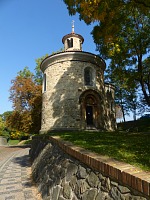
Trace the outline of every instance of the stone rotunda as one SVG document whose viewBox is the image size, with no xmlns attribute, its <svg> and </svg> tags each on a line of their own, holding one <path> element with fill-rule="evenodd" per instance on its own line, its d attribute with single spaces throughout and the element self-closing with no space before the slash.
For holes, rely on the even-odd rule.
<svg viewBox="0 0 150 200">
<path fill-rule="evenodd" d="M 41 69 L 43 73 L 43 87 L 42 114 L 42 118 L 41 133 L 54 130 L 84 130 L 89 129 L 112 130 L 116 128 L 115 110 L 114 99 L 114 87 L 110 84 L 104 82 L 104 72 L 106 65 L 103 59 L 96 55 L 91 53 L 82 51 L 82 45 L 85 39 L 80 35 L 75 33 L 74 30 L 74 24 L 73 24 L 71 33 L 66 35 L 61 39 L 64 45 L 64 51 L 49 56 L 45 58 L 41 64 Z"/>
</svg>

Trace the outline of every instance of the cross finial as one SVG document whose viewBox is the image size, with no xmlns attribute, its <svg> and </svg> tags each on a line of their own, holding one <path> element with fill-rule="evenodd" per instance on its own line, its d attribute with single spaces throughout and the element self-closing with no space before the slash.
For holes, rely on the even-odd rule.
<svg viewBox="0 0 150 200">
<path fill-rule="evenodd" d="M 76 21 L 72 20 L 72 33 L 74 33 L 74 22 Z"/>
</svg>

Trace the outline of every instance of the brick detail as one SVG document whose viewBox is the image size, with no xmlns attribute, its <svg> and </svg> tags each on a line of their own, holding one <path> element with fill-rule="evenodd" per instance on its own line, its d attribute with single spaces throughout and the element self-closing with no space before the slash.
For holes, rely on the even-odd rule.
<svg viewBox="0 0 150 200">
<path fill-rule="evenodd" d="M 150 195 L 150 173 L 142 171 L 141 169 L 136 168 L 131 165 L 121 162 L 116 161 L 106 156 L 100 156 L 99 154 L 93 153 L 80 147 L 78 147 L 69 142 L 65 142 L 58 137 L 52 136 L 54 137 L 49 137 L 49 141 L 50 140 L 56 144 L 64 151 L 71 156 L 72 156 L 93 169 L 94 169 L 101 172 L 105 175 L 108 176 L 124 185 L 128 186 L 144 195 L 149 197 Z"/>
</svg>

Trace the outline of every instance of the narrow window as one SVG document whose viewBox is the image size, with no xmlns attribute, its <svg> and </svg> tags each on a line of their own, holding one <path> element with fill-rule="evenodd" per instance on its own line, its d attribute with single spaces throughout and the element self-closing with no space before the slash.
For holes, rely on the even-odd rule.
<svg viewBox="0 0 150 200">
<path fill-rule="evenodd" d="M 72 48 L 73 46 L 73 38 L 69 39 L 67 39 L 68 48 Z"/>
<path fill-rule="evenodd" d="M 88 67 L 86 69 L 85 67 L 84 74 L 84 79 L 85 85 L 87 85 L 92 86 L 93 84 L 93 80 L 92 69 Z"/>
<path fill-rule="evenodd" d="M 80 46 L 80 50 L 82 50 L 82 42 L 83 41 L 79 40 Z"/>
<path fill-rule="evenodd" d="M 46 90 L 46 74 L 44 74 L 43 79 L 43 89 L 45 93 Z"/>
<path fill-rule="evenodd" d="M 67 41 L 67 45 L 69 49 L 70 44 L 70 40 L 68 38 Z"/>
<path fill-rule="evenodd" d="M 73 47 L 73 38 L 71 38 L 70 43 L 70 47 Z"/>
</svg>

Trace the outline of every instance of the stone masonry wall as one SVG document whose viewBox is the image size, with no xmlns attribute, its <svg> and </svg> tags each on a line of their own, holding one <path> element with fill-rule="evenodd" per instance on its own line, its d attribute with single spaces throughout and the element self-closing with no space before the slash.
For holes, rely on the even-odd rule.
<svg viewBox="0 0 150 200">
<path fill-rule="evenodd" d="M 130 187 L 126 184 L 122 184 L 121 181 L 116 181 L 108 172 L 104 174 L 104 164 L 102 170 L 96 170 L 94 166 L 97 166 L 96 163 L 89 155 L 87 160 L 82 155 L 82 158 L 76 159 L 75 158 L 79 157 L 79 148 L 75 148 L 69 143 L 65 143 L 53 137 L 49 137 L 49 139 L 43 140 L 34 137 L 30 154 L 33 163 L 32 166 L 32 172 L 33 178 L 37 185 L 39 190 L 42 194 L 43 200 L 107 200 L 144 200 L 149 199 L 149 186 L 147 191 L 146 182 L 143 188 L 143 193 L 139 191 L 139 188 L 136 190 Z M 80 154 L 87 155 L 81 148 L 80 150 Z M 124 172 L 120 172 L 120 179 L 122 174 Z M 116 172 L 113 176 L 117 175 L 117 170 Z M 68 153 L 65 152 L 70 152 L 70 156 Z"/>
<path fill-rule="evenodd" d="M 41 131 L 44 131 L 56 129 L 81 129 L 81 113 L 80 109 L 79 98 L 82 92 L 88 89 L 94 89 L 98 91 L 104 100 L 104 94 L 103 76 L 103 72 L 95 65 L 90 63 L 78 61 L 62 61 L 58 63 L 54 63 L 51 67 L 50 65 L 45 71 L 47 83 L 47 88 L 45 93 L 43 93 L 42 118 L 42 126 Z M 99 75 L 96 81 L 94 86 L 84 86 L 84 68 L 88 66 L 92 66 Z"/>
</svg>

